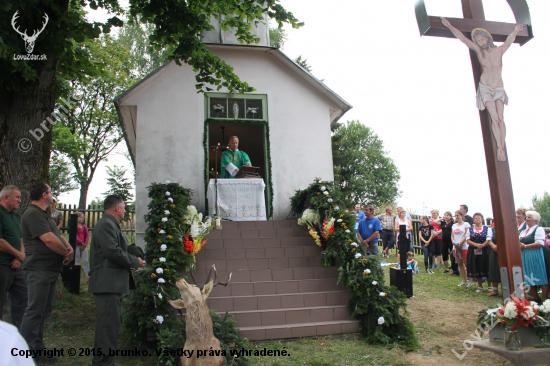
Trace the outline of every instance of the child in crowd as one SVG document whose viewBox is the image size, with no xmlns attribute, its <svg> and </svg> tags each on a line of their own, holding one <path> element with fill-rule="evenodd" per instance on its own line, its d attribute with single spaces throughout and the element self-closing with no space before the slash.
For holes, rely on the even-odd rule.
<svg viewBox="0 0 550 366">
<path fill-rule="evenodd" d="M 89 266 L 88 257 L 87 247 L 89 240 L 89 231 L 86 225 L 83 224 L 84 220 L 84 214 L 81 212 L 75 212 L 78 216 L 77 227 L 76 243 L 75 258 L 75 264 L 79 264 L 81 258 L 87 282 L 89 282 L 89 274 L 90 270 Z"/>
<path fill-rule="evenodd" d="M 549 249 L 550 247 L 550 232 L 547 236 L 547 238 L 545 242 L 545 244 Z"/>
<path fill-rule="evenodd" d="M 412 270 L 414 275 L 415 274 L 419 274 L 418 262 L 414 259 L 414 253 L 409 251 L 408 253 L 407 251 L 407 268 L 413 269 Z"/>
<path fill-rule="evenodd" d="M 427 216 L 421 216 L 420 221 L 421 225 L 419 228 L 419 237 L 421 241 L 421 246 L 424 253 L 424 261 L 426 273 L 431 274 L 435 273 L 432 271 L 434 259 L 435 251 L 435 247 L 432 243 L 433 237 L 434 239 L 433 233 L 434 229 L 432 225 L 429 224 L 429 220 Z"/>
</svg>

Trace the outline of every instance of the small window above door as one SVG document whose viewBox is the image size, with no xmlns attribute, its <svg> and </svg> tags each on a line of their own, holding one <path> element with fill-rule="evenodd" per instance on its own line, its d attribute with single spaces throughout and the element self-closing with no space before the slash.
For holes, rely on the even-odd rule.
<svg viewBox="0 0 550 366">
<path fill-rule="evenodd" d="M 238 94 L 206 93 L 206 110 L 207 118 L 220 119 L 238 119 L 261 120 L 267 120 L 267 110 L 266 95 Z"/>
</svg>

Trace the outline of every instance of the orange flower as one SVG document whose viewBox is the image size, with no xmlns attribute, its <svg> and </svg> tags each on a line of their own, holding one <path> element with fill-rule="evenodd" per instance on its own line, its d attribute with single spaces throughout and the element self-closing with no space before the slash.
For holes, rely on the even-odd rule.
<svg viewBox="0 0 550 366">
<path fill-rule="evenodd" d="M 167 239 L 171 239 L 174 237 L 171 235 L 167 235 Z"/>
<path fill-rule="evenodd" d="M 156 278 L 157 277 L 155 273 L 151 273 L 151 278 Z"/>
</svg>

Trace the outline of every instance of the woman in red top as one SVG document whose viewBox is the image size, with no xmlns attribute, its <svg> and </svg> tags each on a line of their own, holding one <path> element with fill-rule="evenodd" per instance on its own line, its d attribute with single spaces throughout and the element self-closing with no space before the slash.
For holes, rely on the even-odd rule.
<svg viewBox="0 0 550 366">
<path fill-rule="evenodd" d="M 89 266 L 88 257 L 87 247 L 89 240 L 89 231 L 87 227 L 83 224 L 84 220 L 84 214 L 81 212 L 75 212 L 78 216 L 77 227 L 76 243 L 75 258 L 75 264 L 79 264 L 80 257 L 82 260 L 82 264 L 86 277 L 86 281 L 89 282 L 89 274 L 90 270 Z"/>
<path fill-rule="evenodd" d="M 434 228 L 432 243 L 434 246 L 435 264 L 435 268 L 441 268 L 442 256 L 442 251 L 443 243 L 441 221 L 443 220 L 439 218 L 439 212 L 436 208 L 430 212 L 432 217 L 429 221 L 429 224 Z M 449 269 L 448 268 L 448 264 L 444 261 L 445 270 Z"/>
</svg>

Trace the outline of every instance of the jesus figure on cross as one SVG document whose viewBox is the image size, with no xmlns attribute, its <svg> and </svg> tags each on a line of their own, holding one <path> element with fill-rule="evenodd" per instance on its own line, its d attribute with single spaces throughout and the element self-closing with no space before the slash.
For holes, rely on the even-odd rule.
<svg viewBox="0 0 550 366">
<path fill-rule="evenodd" d="M 451 25 L 447 19 L 441 18 L 442 24 L 448 28 L 453 34 L 457 38 L 476 53 L 482 69 L 482 73 L 477 92 L 477 107 L 481 110 L 487 109 L 491 118 L 491 129 L 496 141 L 497 149 L 497 161 L 506 161 L 505 148 L 505 142 L 506 128 L 503 117 L 504 104 L 508 104 L 508 97 L 503 87 L 502 72 L 502 56 L 514 42 L 517 35 L 523 28 L 523 24 L 518 24 L 515 28 L 508 36 L 505 42 L 500 46 L 494 45 L 492 37 L 484 28 L 475 28 L 471 33 L 472 37 L 472 41 L 465 37 L 464 34 Z"/>
</svg>

